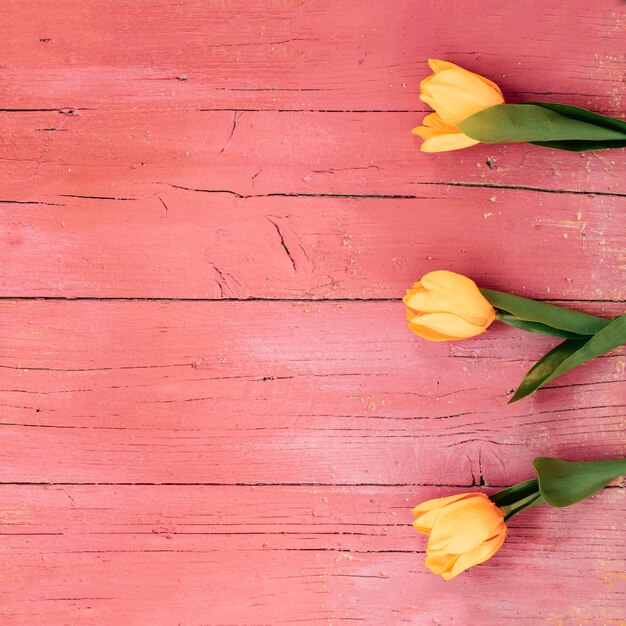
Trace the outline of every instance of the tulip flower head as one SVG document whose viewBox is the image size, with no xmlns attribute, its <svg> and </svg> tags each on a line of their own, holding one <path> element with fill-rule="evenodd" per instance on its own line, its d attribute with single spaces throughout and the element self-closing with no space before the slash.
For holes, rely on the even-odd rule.
<svg viewBox="0 0 626 626">
<path fill-rule="evenodd" d="M 480 142 L 462 133 L 456 124 L 483 110 L 504 103 L 504 99 L 498 86 L 486 78 L 446 61 L 429 59 L 428 63 L 434 73 L 420 83 L 420 99 L 434 109 L 435 113 L 427 115 L 422 125 L 414 129 L 413 133 L 424 139 L 421 150 L 427 152 L 436 152 L 454 150 L 471 146 Z"/>
<path fill-rule="evenodd" d="M 496 313 L 494 308 L 486 299 L 472 280 L 462 275 L 444 270 L 437 270 L 427 274 L 408 291 L 402 300 L 407 308 L 407 317 L 410 329 L 422 338 L 432 341 L 444 341 L 471 338 L 484 332 L 494 320 Z"/>
<path fill-rule="evenodd" d="M 412 512 L 415 517 L 413 524 L 416 531 L 429 536 L 427 547 L 425 564 L 427 568 L 447 581 L 473 566 L 482 563 L 492 557 L 503 545 L 507 532 L 503 510 L 497 506 L 483 493 L 468 493 L 430 500 L 415 507 Z"/>
<path fill-rule="evenodd" d="M 506 104 L 499 86 L 490 80 L 447 61 L 429 59 L 428 63 L 433 73 L 420 83 L 420 99 L 432 107 L 435 112 L 426 116 L 421 125 L 413 129 L 413 133 L 424 139 L 420 150 L 427 152 L 440 152 L 460 149 L 480 143 L 498 144 L 507 142 L 530 143 L 546 148 L 573 151 L 585 151 L 626 147 L 626 120 L 602 115 L 571 105 L 545 102 L 525 102 L 517 104 Z"/>
<path fill-rule="evenodd" d="M 626 458 L 576 462 L 550 457 L 536 457 L 533 462 L 536 478 L 523 481 L 488 496 L 483 493 L 467 493 L 429 500 L 412 509 L 414 517 L 413 526 L 417 532 L 428 535 L 425 564 L 427 568 L 447 581 L 473 566 L 484 562 L 493 556 L 503 545 L 507 534 L 506 520 L 522 511 L 540 504 L 546 504 L 560 509 L 584 500 L 602 489 L 617 477 L 626 475 Z"/>
</svg>

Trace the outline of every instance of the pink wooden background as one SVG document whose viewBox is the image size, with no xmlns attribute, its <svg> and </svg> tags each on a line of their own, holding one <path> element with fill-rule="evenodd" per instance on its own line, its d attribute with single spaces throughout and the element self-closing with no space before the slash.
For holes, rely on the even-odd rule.
<svg viewBox="0 0 626 626">
<path fill-rule="evenodd" d="M 626 152 L 571 154 L 524 146 L 486 146 L 437 156 L 421 154 L 410 131 L 426 112 L 417 95 L 428 55 L 455 61 L 498 81 L 510 102 L 541 99 L 585 106 L 602 113 L 624 116 L 625 4 L 619 0 L 437 2 L 433 0 L 2 0 L 0 8 L 0 624 L 222 625 L 321 624 L 503 625 L 626 625 L 626 496 L 621 482 L 570 510 L 534 509 L 513 519 L 505 548 L 488 563 L 447 584 L 424 569 L 424 540 L 411 529 L 410 508 L 423 499 L 528 479 L 531 459 L 538 454 L 593 459 L 625 454 L 625 351 L 616 351 L 560 379 L 527 400 L 508 407 L 505 402 L 525 371 L 554 342 L 496 326 L 480 339 L 439 345 L 418 341 L 405 327 L 401 297 L 406 287 L 430 269 L 447 268 L 470 274 L 481 284 L 612 316 L 624 311 L 626 296 Z"/>
</svg>

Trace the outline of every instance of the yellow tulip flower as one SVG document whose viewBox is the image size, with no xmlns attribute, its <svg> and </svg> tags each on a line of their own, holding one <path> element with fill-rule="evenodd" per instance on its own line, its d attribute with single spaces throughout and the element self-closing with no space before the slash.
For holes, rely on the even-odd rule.
<svg viewBox="0 0 626 626">
<path fill-rule="evenodd" d="M 427 547 L 425 564 L 427 568 L 447 581 L 469 568 L 490 559 L 502 546 L 506 537 L 507 529 L 504 519 L 504 512 L 498 507 L 483 493 L 468 493 L 430 500 L 415 507 L 412 512 L 416 518 L 412 524 L 416 531 L 429 536 Z"/>
<path fill-rule="evenodd" d="M 424 125 L 413 129 L 413 133 L 424 139 L 421 150 L 428 152 L 448 151 L 468 147 L 479 142 L 463 134 L 456 125 L 476 113 L 490 107 L 504 103 L 504 99 L 498 86 L 486 78 L 446 61 L 429 59 L 428 63 L 434 73 L 420 83 L 420 99 L 433 108 L 436 113 L 428 115 L 423 121 Z"/>
<path fill-rule="evenodd" d="M 473 337 L 484 332 L 495 319 L 495 309 L 486 299 L 472 280 L 462 275 L 444 270 L 437 270 L 427 274 L 408 291 L 402 300 L 407 308 L 407 317 L 411 331 L 427 340 L 436 341 L 459 340 Z"/>
</svg>

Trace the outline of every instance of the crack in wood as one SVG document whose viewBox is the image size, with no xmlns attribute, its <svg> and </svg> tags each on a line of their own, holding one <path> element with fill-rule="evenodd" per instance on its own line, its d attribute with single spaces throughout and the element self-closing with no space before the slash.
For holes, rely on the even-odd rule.
<svg viewBox="0 0 626 626">
<path fill-rule="evenodd" d="M 219 152 L 220 154 L 224 153 L 224 152 L 230 143 L 234 135 L 237 125 L 239 118 L 244 114 L 240 110 L 234 113 L 231 131 L 227 140 L 223 145 Z"/>
<path fill-rule="evenodd" d="M 63 207 L 67 205 L 59 203 L 54 203 L 42 201 L 23 201 L 8 199 L 0 199 L 0 204 L 7 204 L 30 205 L 56 206 Z"/>
<path fill-rule="evenodd" d="M 70 194 L 57 194 L 61 197 L 71 198 L 86 199 L 102 200 L 125 201 L 136 201 L 140 199 L 136 197 L 127 197 L 105 196 L 88 195 Z"/>
<path fill-rule="evenodd" d="M 158 181 L 150 184 L 164 184 L 176 189 L 198 193 L 217 194 L 229 194 L 241 199 L 282 197 L 325 198 L 333 198 L 360 199 L 365 198 L 399 200 L 436 200 L 441 198 L 435 196 L 408 194 L 392 194 L 374 193 L 370 194 L 350 193 L 328 193 L 320 192 L 316 193 L 300 192 L 270 192 L 262 194 L 245 194 L 229 189 L 219 189 L 195 188 L 162 181 Z M 552 189 L 520 185 L 511 185 L 492 183 L 445 181 L 424 181 L 424 182 L 411 183 L 420 186 L 458 187 L 484 189 L 493 189 L 526 191 L 538 193 L 611 197 L 626 198 L 626 193 L 603 191 L 590 191 L 567 189 Z M 326 170 L 313 171 L 318 173 L 327 172 L 332 172 L 332 169 Z M 362 169 L 360 168 L 346 168 L 350 169 Z"/>
<path fill-rule="evenodd" d="M 54 112 L 65 115 L 70 115 L 75 113 L 72 112 L 79 111 L 91 111 L 95 109 L 83 107 L 65 107 L 61 108 L 55 107 L 53 108 L 0 108 L 0 113 L 15 113 L 48 112 Z"/>
<path fill-rule="evenodd" d="M 315 193 L 293 192 L 274 192 L 262 194 L 244 194 L 228 189 L 214 189 L 194 188 L 161 181 L 149 184 L 163 184 L 173 188 L 191 192 L 213 194 L 229 194 L 241 199 L 282 197 L 329 198 L 352 198 L 359 199 L 363 198 L 382 199 L 416 199 L 420 200 L 439 199 L 437 197 L 401 194 L 368 194 L 346 193 Z"/>
<path fill-rule="evenodd" d="M 522 185 L 512 185 L 493 183 L 471 182 L 444 182 L 426 181 L 412 184 L 419 185 L 444 186 L 463 187 L 510 190 L 520 190 L 540 193 L 563 194 L 597 196 L 626 197 L 626 193 L 602 191 L 591 191 L 564 189 L 551 189 Z"/>
<path fill-rule="evenodd" d="M 278 224 L 269 217 L 265 218 L 273 225 L 276 230 L 278 234 L 280 239 L 280 243 L 287 255 L 291 263 L 294 272 L 297 272 L 297 268 L 295 260 L 286 244 L 283 234 Z"/>
</svg>

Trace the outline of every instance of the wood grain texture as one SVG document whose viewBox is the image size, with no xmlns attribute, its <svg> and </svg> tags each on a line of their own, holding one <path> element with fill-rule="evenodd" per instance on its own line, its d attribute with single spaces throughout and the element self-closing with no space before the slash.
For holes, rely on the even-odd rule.
<svg viewBox="0 0 626 626">
<path fill-rule="evenodd" d="M 15 625 L 233 626 L 361 623 L 376 626 L 621 625 L 625 623 L 624 485 L 620 480 L 593 499 L 561 512 L 541 506 L 513 519 L 507 544 L 495 558 L 446 585 L 423 566 L 425 541 L 410 528 L 410 508 L 422 499 L 506 485 L 529 477 L 530 460 L 541 453 L 588 460 L 625 454 L 626 354 L 619 349 L 556 381 L 522 403 L 505 405 L 522 375 L 554 342 L 497 325 L 476 340 L 439 345 L 422 342 L 407 331 L 400 296 L 425 271 L 443 267 L 472 275 L 480 284 L 611 316 L 625 311 L 626 151 L 570 154 L 523 145 L 485 146 L 438 156 L 421 154 L 411 131 L 427 111 L 417 97 L 428 57 L 448 58 L 499 82 L 509 102 L 544 100 L 580 105 L 604 114 L 624 116 L 625 10 L 620 0 L 522 3 L 396 0 L 363 3 L 355 0 L 56 0 L 0 2 L 0 556 L 0 624 Z"/>
<path fill-rule="evenodd" d="M 450 493 L 446 488 L 403 487 L 375 488 L 235 487 L 157 486 L 93 487 L 0 486 L 0 515 L 4 523 L 0 544 L 3 582 L 0 586 L 1 613 L 6 621 L 17 615 L 34 623 L 108 623 L 112 606 L 131 624 L 289 624 L 301 622 L 327 624 L 358 622 L 369 624 L 490 623 L 496 610 L 511 624 L 621 624 L 623 614 L 617 600 L 623 587 L 624 553 L 615 547 L 615 537 L 626 530 L 623 518 L 614 514 L 625 506 L 623 488 L 611 488 L 587 502 L 563 511 L 537 507 L 513 519 L 505 545 L 487 567 L 476 568 L 448 584 L 426 572 L 422 565 L 425 538 L 412 531 L 409 508 L 417 501 Z"/>
<path fill-rule="evenodd" d="M 619 350 L 561 378 L 526 401 L 507 406 L 506 401 L 532 363 L 555 344 L 554 340 L 495 325 L 485 336 L 456 344 L 432 344 L 413 336 L 405 326 L 403 305 L 395 302 L 290 303 L 256 302 L 22 302 L 1 302 L 3 338 L 1 403 L 4 481 L 171 483 L 223 483 L 438 484 L 469 485 L 483 483 L 498 485 L 527 478 L 533 456 L 554 454 L 574 459 L 617 456 L 624 450 L 625 351 Z M 619 309 L 613 304 L 596 308 L 609 316 Z"/>
<path fill-rule="evenodd" d="M 91 110 L 62 114 L 56 111 L 0 112 L 0 122 L 8 135 L 0 145 L 2 199 L 64 201 L 67 195 L 144 198 L 169 191 L 172 186 L 209 190 L 224 190 L 246 196 L 273 194 L 406 195 L 430 195 L 428 185 L 444 186 L 448 184 L 491 187 L 496 195 L 502 189 L 525 187 L 538 191 L 537 200 L 551 202 L 548 192 L 594 193 L 625 198 L 626 184 L 623 177 L 614 175 L 626 165 L 624 150 L 604 151 L 582 154 L 517 144 L 485 145 L 468 150 L 427 156 L 419 153 L 420 140 L 409 132 L 424 118 L 424 112 L 164 111 L 127 111 Z"/>
<path fill-rule="evenodd" d="M 276 197 L 237 198 L 227 193 L 198 193 L 161 187 L 146 198 L 134 200 L 63 198 L 62 206 L 35 204 L 6 204 L 0 256 L 3 269 L 0 293 L 5 296 L 225 298 L 398 298 L 427 271 L 444 268 L 470 275 L 481 285 L 539 298 L 605 300 L 625 300 L 626 199 L 603 196 L 545 194 L 504 190 L 425 186 L 414 198 Z"/>
<path fill-rule="evenodd" d="M 527 99 L 564 94 L 572 104 L 589 105 L 618 113 L 623 112 L 623 4 L 618 0 L 607 0 L 600 9 L 580 0 L 562 4 L 530 0 L 522 6 L 491 0 L 484 0 L 479 9 L 461 0 L 452 0 L 444 8 L 436 1 L 397 0 L 366 3 L 344 0 L 340 7 L 332 0 L 217 0 L 153 1 L 147 2 L 95 0 L 62 0 L 52 12 L 46 0 L 30 2 L 27 21 L 21 0 L 3 1 L 0 16 L 7 32 L 0 46 L 6 108 L 89 108 L 126 109 L 130 107 L 173 109 L 254 108 L 283 109 L 386 110 L 422 109 L 417 100 L 420 78 L 427 72 L 426 59 L 433 56 L 475 66 L 479 61 L 513 98 Z"/>
</svg>

